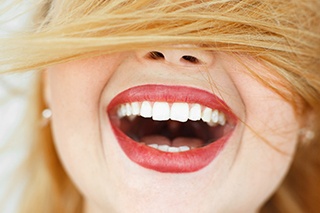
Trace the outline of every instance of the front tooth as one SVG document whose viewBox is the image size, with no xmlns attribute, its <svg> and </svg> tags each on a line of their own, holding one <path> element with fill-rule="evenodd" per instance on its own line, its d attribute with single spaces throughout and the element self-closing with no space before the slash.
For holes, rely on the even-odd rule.
<svg viewBox="0 0 320 213">
<path fill-rule="evenodd" d="M 211 109 L 207 107 L 203 110 L 202 116 L 202 120 L 205 122 L 210 122 L 212 113 L 212 109 Z"/>
<path fill-rule="evenodd" d="M 177 147 L 169 147 L 168 150 L 168 152 L 178 152 L 181 150 Z"/>
<path fill-rule="evenodd" d="M 189 119 L 193 121 L 196 121 L 201 119 L 201 108 L 200 104 L 194 104 L 191 108 L 190 110 Z"/>
<path fill-rule="evenodd" d="M 125 105 L 126 109 L 126 116 L 131 116 L 132 114 L 132 110 L 131 105 L 132 104 L 128 103 Z"/>
<path fill-rule="evenodd" d="M 189 105 L 186 103 L 173 103 L 171 107 L 170 119 L 174 120 L 182 122 L 186 122 L 188 120 L 189 116 Z"/>
<path fill-rule="evenodd" d="M 213 110 L 211 117 L 212 122 L 214 123 L 218 123 L 219 119 L 219 111 L 215 109 L 216 110 Z"/>
<path fill-rule="evenodd" d="M 218 121 L 221 126 L 224 126 L 226 122 L 226 119 L 224 114 L 223 113 L 219 113 L 219 121 Z"/>
<path fill-rule="evenodd" d="M 152 108 L 151 104 L 147 101 L 143 101 L 141 105 L 140 111 L 140 115 L 143 117 L 148 118 L 152 117 Z"/>
<path fill-rule="evenodd" d="M 169 146 L 167 145 L 158 145 L 158 150 L 167 152 L 169 148 Z"/>
<path fill-rule="evenodd" d="M 152 119 L 154 120 L 161 121 L 168 120 L 170 116 L 170 108 L 168 103 L 164 102 L 155 102 L 153 106 L 152 113 Z"/>
<path fill-rule="evenodd" d="M 137 102 L 133 102 L 132 104 L 131 102 L 132 114 L 133 115 L 139 115 L 140 109 L 139 103 Z"/>
</svg>

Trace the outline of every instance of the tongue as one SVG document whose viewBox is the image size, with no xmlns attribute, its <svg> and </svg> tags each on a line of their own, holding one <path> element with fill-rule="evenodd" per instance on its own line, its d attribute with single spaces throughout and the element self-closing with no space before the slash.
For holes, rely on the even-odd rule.
<svg viewBox="0 0 320 213">
<path fill-rule="evenodd" d="M 174 147 L 186 146 L 196 148 L 203 146 L 203 144 L 204 144 L 202 140 L 194 138 L 190 138 L 182 137 L 174 138 L 172 141 L 166 137 L 158 135 L 150 135 L 142 138 L 141 137 L 141 142 L 142 142 L 148 145 L 150 144 L 167 145 Z"/>
<path fill-rule="evenodd" d="M 176 147 L 185 146 L 189 146 L 191 148 L 198 148 L 203 146 L 204 144 L 202 140 L 195 138 L 191 138 L 179 137 L 172 140 L 174 141 L 171 141 L 172 145 L 172 146 Z"/>
</svg>

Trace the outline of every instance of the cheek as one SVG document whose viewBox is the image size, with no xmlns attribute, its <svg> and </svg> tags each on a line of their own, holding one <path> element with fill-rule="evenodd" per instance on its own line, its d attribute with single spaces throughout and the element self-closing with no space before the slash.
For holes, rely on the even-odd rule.
<svg viewBox="0 0 320 213">
<path fill-rule="evenodd" d="M 263 201 L 276 189 L 285 175 L 291 163 L 297 143 L 299 124 L 292 106 L 277 94 L 258 82 L 248 74 L 242 66 L 235 62 L 229 64 L 238 64 L 235 66 L 227 65 L 228 69 L 233 71 L 230 74 L 240 94 L 246 109 L 246 114 L 243 121 L 246 127 L 242 139 L 241 145 L 237 154 L 236 165 L 232 171 L 234 177 L 238 178 L 233 180 L 235 188 L 243 190 L 239 184 L 251 187 L 246 190 L 246 195 L 240 198 L 244 200 L 246 196 Z M 252 66 L 256 63 L 251 63 L 250 68 L 257 72 L 268 72 L 260 66 Z"/>
<path fill-rule="evenodd" d="M 109 60 L 104 58 L 103 60 L 99 59 L 93 59 L 82 61 L 77 61 L 70 63 L 55 66 L 47 70 L 48 102 L 53 114 L 52 119 L 52 129 L 55 143 L 59 155 L 64 166 L 71 177 L 75 181 L 78 186 L 86 187 L 86 182 L 90 182 L 86 178 L 87 174 L 99 173 L 99 165 L 101 164 L 103 156 L 101 145 L 101 136 L 99 124 L 99 106 L 101 94 L 104 88 L 106 83 L 112 74 L 113 64 Z M 89 162 L 96 162 L 95 164 Z"/>
<path fill-rule="evenodd" d="M 292 155 L 296 146 L 299 127 L 299 123 L 297 119 L 296 114 L 291 104 L 286 101 L 275 92 L 268 88 L 263 86 L 254 79 L 246 74 L 242 74 L 236 73 L 235 78 L 237 79 L 236 83 L 244 102 L 246 110 L 246 116 L 245 121 L 248 131 L 248 135 L 250 134 L 254 138 L 262 141 L 275 151 L 279 153 Z M 267 70 L 259 70 L 263 72 Z M 242 83 L 246 81 L 246 85 Z"/>
<path fill-rule="evenodd" d="M 75 62 L 56 66 L 48 70 L 48 79 L 49 103 L 53 113 L 52 122 L 55 131 L 54 135 L 64 138 L 62 139 L 57 139 L 56 142 L 64 141 L 66 137 L 75 137 L 81 133 L 81 130 L 87 128 L 86 132 L 96 128 L 98 116 L 98 109 L 101 90 L 104 88 L 104 82 L 102 76 L 97 73 L 97 69 L 94 69 L 88 66 L 83 62 Z"/>
<path fill-rule="evenodd" d="M 243 121 L 247 130 L 244 136 L 248 135 L 248 140 L 261 140 L 271 148 L 279 153 L 288 153 L 292 154 L 296 145 L 298 132 L 300 125 L 295 112 L 291 104 L 283 99 L 280 95 L 257 80 L 249 74 L 248 67 L 259 76 L 265 76 L 269 71 L 257 62 L 252 59 L 245 58 L 241 58 L 242 64 L 241 64 L 236 60 L 229 57 L 227 61 L 230 63 L 223 63 L 224 68 L 229 71 L 229 73 L 244 105 L 245 111 L 245 117 Z"/>
</svg>

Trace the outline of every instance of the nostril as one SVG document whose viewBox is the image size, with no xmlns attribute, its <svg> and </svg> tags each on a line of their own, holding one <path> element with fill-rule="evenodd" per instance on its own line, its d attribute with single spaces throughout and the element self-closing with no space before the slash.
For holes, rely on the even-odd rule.
<svg viewBox="0 0 320 213">
<path fill-rule="evenodd" d="M 169 64 L 185 66 L 197 66 L 208 65 L 212 63 L 212 56 L 209 52 L 193 50 L 185 49 L 167 49 L 160 49 L 162 50 L 143 51 L 139 52 L 139 57 L 146 59 L 149 61 L 154 61 Z"/>
<path fill-rule="evenodd" d="M 148 56 L 149 58 L 157 60 L 158 59 L 165 59 L 164 53 L 163 55 L 161 52 L 156 51 L 152 51 L 150 52 L 149 52 Z"/>
<path fill-rule="evenodd" d="M 193 56 L 187 55 L 185 55 L 180 58 L 186 61 L 194 64 L 198 64 L 202 62 L 201 61 L 195 57 Z"/>
</svg>

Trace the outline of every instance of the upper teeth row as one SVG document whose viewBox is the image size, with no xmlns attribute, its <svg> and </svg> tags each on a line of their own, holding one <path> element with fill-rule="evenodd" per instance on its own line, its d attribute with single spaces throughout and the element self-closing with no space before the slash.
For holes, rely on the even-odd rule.
<svg viewBox="0 0 320 213">
<path fill-rule="evenodd" d="M 142 102 L 136 102 L 121 104 L 118 109 L 117 113 L 120 118 L 127 116 L 134 116 L 139 115 L 146 118 L 151 118 L 156 121 L 165 121 L 170 119 L 176 121 L 185 122 L 189 120 L 195 121 L 202 120 L 212 126 L 219 124 L 223 126 L 226 122 L 226 118 L 224 114 L 216 109 L 212 109 L 207 107 L 202 106 L 198 104 L 179 103 L 156 102 L 153 103 L 148 101 L 144 101 Z"/>
</svg>

